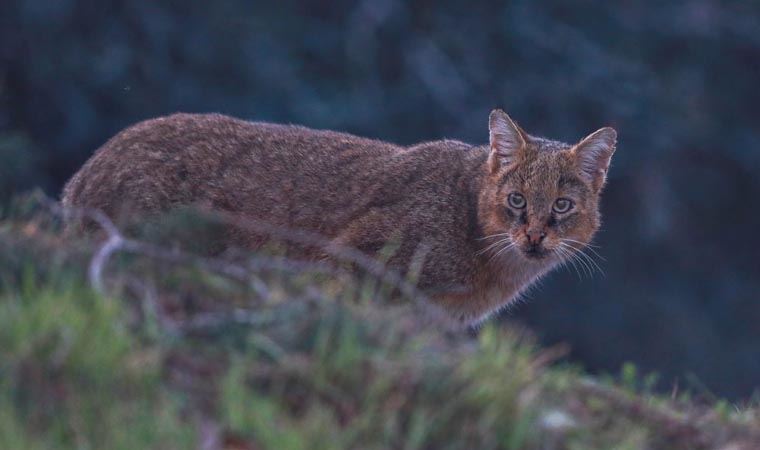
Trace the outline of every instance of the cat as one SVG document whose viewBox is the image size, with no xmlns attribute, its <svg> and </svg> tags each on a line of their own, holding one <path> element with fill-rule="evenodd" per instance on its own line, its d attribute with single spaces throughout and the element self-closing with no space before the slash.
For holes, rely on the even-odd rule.
<svg viewBox="0 0 760 450">
<path fill-rule="evenodd" d="M 149 120 L 123 130 L 103 145 L 67 183 L 61 196 L 64 206 L 95 208 L 114 218 L 138 220 L 150 214 L 195 204 L 280 227 L 317 233 L 334 243 L 375 256 L 391 243 L 395 243 L 386 265 L 404 275 L 421 254 L 416 283 L 433 304 L 457 322 L 475 325 L 514 300 L 521 292 L 554 267 L 581 251 L 591 240 L 600 225 L 599 201 L 616 143 L 616 130 L 605 126 L 573 145 L 528 135 L 502 110 L 493 110 L 489 118 L 489 144 L 472 145 L 452 140 L 431 141 L 407 147 L 332 131 L 315 130 L 299 126 L 244 121 L 219 114 L 178 114 Z M 224 245 L 249 250 L 257 250 L 270 239 L 266 234 L 231 225 Z M 322 251 L 304 246 L 297 255 L 306 259 L 324 258 Z"/>
</svg>

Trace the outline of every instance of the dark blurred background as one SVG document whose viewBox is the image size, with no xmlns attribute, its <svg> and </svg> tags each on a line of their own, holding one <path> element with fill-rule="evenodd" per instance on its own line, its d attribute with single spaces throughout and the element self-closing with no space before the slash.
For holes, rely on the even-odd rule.
<svg viewBox="0 0 760 450">
<path fill-rule="evenodd" d="M 246 0 L 188 1 L 152 1 L 4 0 L 0 5 L 0 203 L 15 193 L 38 185 L 57 197 L 62 185 L 98 146 L 120 129 L 140 120 L 177 111 L 221 112 L 249 119 L 295 123 L 347 131 L 404 144 L 446 137 L 485 144 L 489 109 L 501 106 L 529 132 L 572 142 L 605 124 L 618 128 L 620 138 L 603 204 L 605 223 L 597 239 L 606 275 L 580 280 L 571 270 L 555 274 L 530 294 L 531 301 L 511 311 L 506 318 L 526 322 L 546 345 L 565 341 L 573 347 L 571 359 L 595 371 L 617 372 L 624 361 L 632 361 L 646 371 L 660 371 L 665 389 L 678 379 L 737 400 L 760 388 L 760 172 L 760 3 L 707 0 L 650 2 L 518 1 L 503 5 L 445 0 L 409 2 L 381 0 L 321 2 L 311 1 L 250 2 Z"/>
</svg>

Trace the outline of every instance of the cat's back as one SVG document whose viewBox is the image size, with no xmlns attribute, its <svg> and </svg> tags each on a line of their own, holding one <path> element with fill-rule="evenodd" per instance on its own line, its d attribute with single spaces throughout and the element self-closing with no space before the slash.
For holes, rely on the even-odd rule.
<svg viewBox="0 0 760 450">
<path fill-rule="evenodd" d="M 344 174 L 376 166 L 369 161 L 390 156 L 404 150 L 392 144 L 333 131 L 317 130 L 299 126 L 246 121 L 219 114 L 184 114 L 180 113 L 141 122 L 120 132 L 103 145 L 68 183 L 63 191 L 64 205 L 96 208 L 114 216 L 117 208 L 128 207 L 132 210 L 153 211 L 191 203 L 204 203 L 217 208 L 232 210 L 243 210 L 250 198 L 257 197 L 259 205 L 273 206 L 285 191 L 297 189 L 301 191 L 324 191 L 327 183 L 336 183 L 345 178 Z M 290 186 L 282 180 L 297 180 L 298 186 Z"/>
</svg>

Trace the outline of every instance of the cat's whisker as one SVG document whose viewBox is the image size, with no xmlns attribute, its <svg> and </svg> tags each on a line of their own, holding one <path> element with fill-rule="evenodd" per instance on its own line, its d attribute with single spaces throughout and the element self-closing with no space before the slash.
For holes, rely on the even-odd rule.
<svg viewBox="0 0 760 450">
<path fill-rule="evenodd" d="M 499 233 L 483 237 L 476 239 L 479 240 L 485 240 L 491 238 L 504 236 L 508 236 L 510 234 L 507 232 L 503 232 L 505 233 Z"/>
<path fill-rule="evenodd" d="M 584 266 L 578 261 L 578 257 L 572 252 L 563 246 L 561 247 L 563 252 L 567 255 L 568 259 L 572 265 L 577 274 L 578 274 L 579 280 L 582 280 L 584 276 L 587 272 Z"/>
<path fill-rule="evenodd" d="M 568 253 L 568 251 L 563 248 L 559 246 L 552 250 L 557 256 L 560 261 L 560 265 L 564 268 L 570 265 L 572 266 L 579 280 L 583 279 L 577 267 L 571 257 Z"/>
<path fill-rule="evenodd" d="M 476 254 L 480 255 L 486 253 L 493 248 L 503 244 L 506 242 L 511 242 L 511 239 L 507 238 L 505 238 L 491 244 L 487 247 L 481 250 Z"/>
<path fill-rule="evenodd" d="M 577 259 L 579 263 L 586 267 L 589 273 L 590 277 L 592 277 L 595 270 L 600 272 L 604 277 L 604 272 L 594 259 L 584 252 L 582 248 L 578 248 L 568 244 L 563 243 L 564 247 L 572 249 L 573 254 Z"/>
<path fill-rule="evenodd" d="M 580 250 L 578 253 L 590 263 L 602 276 L 606 276 L 603 270 L 599 264 L 589 255 L 584 252 L 586 251 Z"/>
<path fill-rule="evenodd" d="M 589 265 L 599 272 L 602 276 L 606 276 L 604 272 L 600 265 L 588 254 L 585 251 L 586 248 L 591 251 L 593 255 L 604 261 L 604 258 L 600 255 L 596 251 L 589 247 L 583 247 L 584 243 L 570 239 L 565 238 L 561 240 L 564 241 L 573 242 L 582 245 L 582 247 L 578 247 L 565 243 L 563 244 L 573 249 L 580 257 L 587 261 Z"/>
<path fill-rule="evenodd" d="M 511 242 L 509 244 L 505 245 L 495 252 L 491 259 L 492 260 L 499 256 L 500 254 L 505 252 L 510 249 L 515 247 L 516 245 L 515 243 Z"/>
<path fill-rule="evenodd" d="M 477 252 L 478 255 L 488 252 L 489 250 L 495 246 L 499 245 L 503 243 L 504 242 L 500 240 L 482 249 Z"/>
<path fill-rule="evenodd" d="M 583 242 L 572 239 L 566 238 L 562 238 L 561 240 L 577 244 L 581 246 L 582 248 L 586 248 L 590 251 L 598 258 L 603 261 L 607 260 L 594 249 L 596 248 L 601 248 L 600 246 L 591 244 L 589 243 L 583 243 Z"/>
<path fill-rule="evenodd" d="M 584 275 L 589 273 L 587 265 L 585 261 L 581 260 L 574 250 L 576 249 L 567 244 L 560 242 L 560 246 L 567 255 L 569 259 L 573 264 L 575 266 L 579 266 L 582 271 Z"/>
<path fill-rule="evenodd" d="M 510 243 L 499 250 L 489 259 L 489 262 L 496 258 L 500 254 L 516 246 L 516 243 L 512 242 L 510 242 Z"/>
<path fill-rule="evenodd" d="M 587 260 L 589 264 L 595 268 L 602 276 L 606 276 L 604 272 L 600 265 L 590 255 L 586 253 L 585 248 L 578 248 L 577 251 L 580 256 Z M 589 248 L 593 253 L 596 256 L 603 260 L 600 255 L 596 252 Z"/>
<path fill-rule="evenodd" d="M 595 244 L 589 243 L 584 242 L 568 238 L 561 238 L 561 240 L 578 244 L 584 247 L 597 248 L 601 248 L 601 246 Z"/>
</svg>

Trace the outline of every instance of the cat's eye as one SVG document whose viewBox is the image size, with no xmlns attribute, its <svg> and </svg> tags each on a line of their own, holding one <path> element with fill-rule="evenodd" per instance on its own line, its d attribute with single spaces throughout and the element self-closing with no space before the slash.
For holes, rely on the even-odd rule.
<svg viewBox="0 0 760 450">
<path fill-rule="evenodd" d="M 560 198 L 555 201 L 553 208 L 554 212 L 559 213 L 565 213 L 569 211 L 574 205 L 572 200 L 565 198 Z"/>
<path fill-rule="evenodd" d="M 516 209 L 523 209 L 526 205 L 526 201 L 525 197 L 521 194 L 517 193 L 510 193 L 508 196 L 508 202 L 510 206 Z"/>
</svg>

